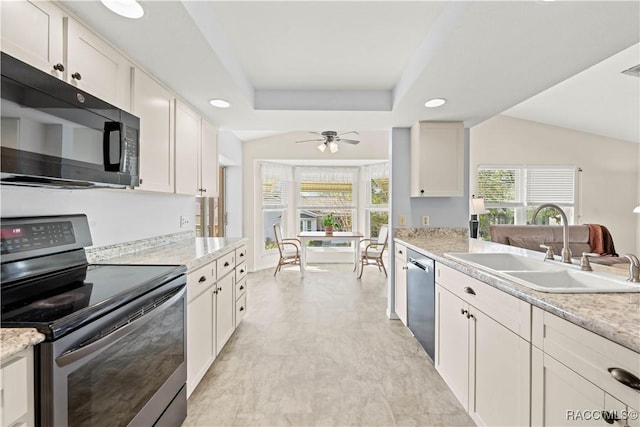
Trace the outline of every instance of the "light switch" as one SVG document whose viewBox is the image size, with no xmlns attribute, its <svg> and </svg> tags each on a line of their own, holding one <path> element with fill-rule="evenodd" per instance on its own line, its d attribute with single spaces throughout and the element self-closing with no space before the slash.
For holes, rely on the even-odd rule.
<svg viewBox="0 0 640 427">
<path fill-rule="evenodd" d="M 399 215 L 398 222 L 400 226 L 405 226 L 406 224 L 406 215 Z"/>
</svg>

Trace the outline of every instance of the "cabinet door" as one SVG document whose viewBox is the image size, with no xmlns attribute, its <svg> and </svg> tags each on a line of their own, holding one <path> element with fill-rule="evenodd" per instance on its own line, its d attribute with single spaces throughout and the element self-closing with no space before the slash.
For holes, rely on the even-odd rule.
<svg viewBox="0 0 640 427">
<path fill-rule="evenodd" d="M 532 376 L 534 383 L 532 389 L 532 411 L 531 424 L 539 426 L 577 426 L 606 425 L 598 413 L 604 409 L 605 399 L 605 392 L 550 356 L 543 353 L 534 346 L 532 354 Z"/>
<path fill-rule="evenodd" d="M 50 2 L 36 1 L 0 1 L 1 14 L 2 51 L 11 55 L 47 73 L 63 78 L 64 72 L 53 68 L 57 64 L 63 65 L 63 12 Z"/>
<path fill-rule="evenodd" d="M 3 361 L 0 371 L 0 394 L 2 397 L 0 400 L 0 425 L 5 426 L 30 426 L 34 425 L 34 406 L 33 373 L 34 369 L 33 360 L 33 348 L 27 348 Z"/>
<path fill-rule="evenodd" d="M 190 395 L 204 375 L 215 358 L 214 343 L 214 307 L 215 295 L 212 288 L 201 294 L 189 303 L 187 309 L 187 394 Z"/>
<path fill-rule="evenodd" d="M 395 256 L 395 263 L 394 286 L 395 292 L 394 296 L 395 304 L 395 312 L 406 327 L 407 323 L 407 269 L 406 262 L 401 258 Z"/>
<path fill-rule="evenodd" d="M 201 119 L 199 115 L 184 104 L 176 99 L 175 110 L 175 157 L 176 161 L 175 176 L 175 192 L 181 194 L 198 195 L 198 175 L 199 171 L 198 162 L 198 154 L 201 137 Z"/>
<path fill-rule="evenodd" d="M 440 286 L 436 284 L 436 342 L 435 367 L 464 408 L 468 410 L 469 376 L 469 321 L 463 312 L 468 310 L 468 306 L 459 298 Z"/>
<path fill-rule="evenodd" d="M 67 30 L 66 49 L 66 81 L 75 86 L 126 110 L 130 110 L 130 65 L 127 60 L 106 42 L 72 19 L 64 18 Z"/>
<path fill-rule="evenodd" d="M 217 128 L 205 120 L 202 120 L 202 135 L 199 166 L 200 164 L 200 179 L 199 188 L 202 196 L 213 197 L 218 197 L 217 179 L 218 175 L 218 155 L 217 132 Z"/>
<path fill-rule="evenodd" d="M 470 369 L 469 414 L 479 426 L 529 426 L 530 410 L 530 344 L 526 341 L 488 316 L 471 306 L 469 323 L 470 329 Z"/>
<path fill-rule="evenodd" d="M 217 286 L 216 313 L 216 343 L 217 355 L 219 353 L 234 331 L 234 326 L 235 302 L 233 297 L 234 285 L 234 274 L 229 274 L 218 281 Z"/>
<path fill-rule="evenodd" d="M 411 134 L 411 197 L 425 196 L 429 197 L 460 197 L 464 195 L 464 127 L 462 122 L 419 122 L 412 127 Z"/>
<path fill-rule="evenodd" d="M 132 74 L 133 96 L 133 113 L 140 118 L 140 174 L 141 180 L 140 189 L 147 190 L 169 192 L 174 192 L 174 100 L 173 95 L 145 73 L 138 69 L 133 69 Z"/>
</svg>

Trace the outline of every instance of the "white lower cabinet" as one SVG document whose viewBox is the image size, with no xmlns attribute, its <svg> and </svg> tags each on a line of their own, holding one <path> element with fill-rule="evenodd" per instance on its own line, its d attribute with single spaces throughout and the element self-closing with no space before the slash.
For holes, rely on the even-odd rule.
<svg viewBox="0 0 640 427">
<path fill-rule="evenodd" d="M 394 251 L 395 254 L 394 259 L 394 310 L 396 314 L 406 327 L 408 320 L 407 315 L 407 248 L 404 246 L 396 243 Z"/>
<path fill-rule="evenodd" d="M 633 351 L 547 312 L 535 308 L 533 314 L 532 387 L 532 425 L 541 426 L 575 426 L 608 425 L 638 427 L 640 423 L 637 409 L 640 408 L 640 354 Z M 610 371 L 615 369 L 633 379 L 629 385 L 616 379 Z"/>
<path fill-rule="evenodd" d="M 234 279 L 234 274 L 229 274 L 218 281 L 217 285 L 216 296 L 216 355 L 219 354 L 223 347 L 235 330 L 234 318 L 235 310 L 235 302 L 233 297 Z"/>
<path fill-rule="evenodd" d="M 492 298 L 494 288 L 439 264 L 436 269 L 437 273 L 436 298 L 436 344 L 435 367 L 442 377 L 477 425 L 485 426 L 527 426 L 530 421 L 530 343 L 513 331 L 521 329 L 513 320 L 522 317 L 521 311 L 528 310 L 516 299 L 510 300 L 494 315 L 510 324 L 510 329 L 492 317 L 492 313 L 482 311 L 475 306 L 484 306 L 487 298 Z"/>
<path fill-rule="evenodd" d="M 0 425 L 8 427 L 13 427 L 34 426 L 34 407 L 33 348 L 30 347 L 4 360 L 0 368 Z"/>
<path fill-rule="evenodd" d="M 246 311 L 246 271 L 240 272 L 238 268 L 234 269 L 236 248 L 224 253 L 211 262 L 188 273 L 187 282 L 187 396 L 191 395 L 235 330 L 237 325 Z M 243 308 L 240 317 L 238 314 L 239 300 Z M 237 276 L 242 277 L 241 283 L 237 285 L 236 280 Z M 242 262 L 239 267 L 246 269 L 246 263 Z M 239 291 L 240 295 L 236 297 Z"/>
</svg>

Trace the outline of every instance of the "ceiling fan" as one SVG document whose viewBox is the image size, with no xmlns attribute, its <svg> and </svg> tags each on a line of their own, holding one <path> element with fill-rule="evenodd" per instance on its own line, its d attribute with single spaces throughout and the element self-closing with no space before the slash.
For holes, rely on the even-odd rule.
<svg viewBox="0 0 640 427">
<path fill-rule="evenodd" d="M 298 141 L 295 143 L 308 142 L 318 142 L 322 143 L 317 148 L 322 152 L 324 152 L 328 146 L 331 153 L 336 153 L 338 150 L 338 142 L 342 142 L 355 145 L 361 141 L 352 139 L 342 138 L 342 135 L 353 134 L 359 135 L 358 131 L 352 131 L 346 132 L 339 134 L 334 131 L 313 132 L 313 131 L 309 133 L 320 135 L 320 138 Z"/>
</svg>

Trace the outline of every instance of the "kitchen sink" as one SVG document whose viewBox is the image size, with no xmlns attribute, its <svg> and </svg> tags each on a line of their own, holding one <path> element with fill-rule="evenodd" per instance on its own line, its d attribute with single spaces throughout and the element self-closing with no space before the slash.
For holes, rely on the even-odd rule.
<svg viewBox="0 0 640 427">
<path fill-rule="evenodd" d="M 582 293 L 595 292 L 599 293 L 608 292 L 640 292 L 640 286 L 637 284 L 633 284 L 622 279 L 602 275 L 597 273 L 566 269 L 559 271 L 514 271 L 506 273 L 517 282 L 536 290 L 544 292 L 565 293 Z"/>
<path fill-rule="evenodd" d="M 507 253 L 449 253 L 445 255 L 456 260 L 461 260 L 468 264 L 472 264 L 479 268 L 497 271 L 556 271 L 563 268 L 555 265 L 551 262 L 515 254 Z"/>
<path fill-rule="evenodd" d="M 628 282 L 621 277 L 599 272 L 582 272 L 576 264 L 565 264 L 555 261 L 547 261 L 510 253 L 445 253 L 447 257 L 475 267 L 541 292 L 558 293 L 598 293 L 621 292 L 640 292 L 640 285 Z"/>
</svg>

